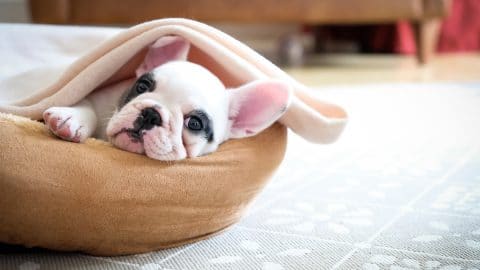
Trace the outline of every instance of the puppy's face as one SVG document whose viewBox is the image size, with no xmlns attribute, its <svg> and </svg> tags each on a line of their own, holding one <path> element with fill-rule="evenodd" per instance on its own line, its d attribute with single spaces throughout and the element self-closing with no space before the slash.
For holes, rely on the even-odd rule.
<svg viewBox="0 0 480 270">
<path fill-rule="evenodd" d="M 107 127 L 107 135 L 113 144 L 122 149 L 132 152 L 143 154 L 155 159 L 164 160 L 177 160 L 189 157 L 194 157 L 215 151 L 220 143 L 224 141 L 228 122 L 228 98 L 225 88 L 219 79 L 203 67 L 186 61 L 174 61 L 162 65 L 139 77 L 132 87 L 126 92 L 119 105 L 119 109 L 112 117 Z"/>
<path fill-rule="evenodd" d="M 170 36 L 161 38 L 151 46 L 142 65 L 137 70 L 137 80 L 122 98 L 117 110 L 108 123 L 106 133 L 109 139 L 115 146 L 134 153 L 145 154 L 151 158 L 161 160 L 176 160 L 203 155 L 215 151 L 221 143 L 230 138 L 240 138 L 255 135 L 273 123 L 283 114 L 290 100 L 290 88 L 287 83 L 271 80 L 257 81 L 243 85 L 237 88 L 226 90 L 222 82 L 214 75 L 202 66 L 185 61 L 190 44 L 181 37 Z"/>
</svg>

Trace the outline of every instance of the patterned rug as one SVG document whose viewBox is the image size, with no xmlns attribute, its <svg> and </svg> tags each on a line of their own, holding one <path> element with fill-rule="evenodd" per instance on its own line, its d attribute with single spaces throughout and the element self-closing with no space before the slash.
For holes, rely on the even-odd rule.
<svg viewBox="0 0 480 270">
<path fill-rule="evenodd" d="M 81 254 L 66 254 L 37 250 L 18 250 L 14 253 L 0 254 L 0 269 L 149 269 L 260 269 L 269 270 L 292 269 L 392 269 L 472 270 L 480 268 L 480 83 L 405 84 L 332 87 L 318 93 L 343 105 L 349 112 L 351 121 L 342 138 L 336 144 L 325 146 L 310 145 L 290 133 L 288 151 L 283 165 L 240 223 L 219 236 L 179 248 L 131 256 L 115 257 L 94 257 Z"/>
</svg>

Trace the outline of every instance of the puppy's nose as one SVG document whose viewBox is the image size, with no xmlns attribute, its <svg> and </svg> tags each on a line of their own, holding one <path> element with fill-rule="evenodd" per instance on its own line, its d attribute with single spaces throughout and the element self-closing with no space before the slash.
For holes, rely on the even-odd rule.
<svg viewBox="0 0 480 270">
<path fill-rule="evenodd" d="M 155 126 L 161 126 L 162 124 L 162 120 L 160 115 L 157 110 L 151 107 L 142 110 L 140 114 L 137 118 L 134 123 L 134 128 L 137 130 L 149 130 L 153 128 Z"/>
</svg>

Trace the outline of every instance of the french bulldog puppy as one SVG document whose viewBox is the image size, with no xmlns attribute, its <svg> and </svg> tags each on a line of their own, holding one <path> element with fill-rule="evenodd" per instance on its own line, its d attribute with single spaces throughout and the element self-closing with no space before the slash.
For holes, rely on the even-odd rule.
<svg viewBox="0 0 480 270">
<path fill-rule="evenodd" d="M 177 36 L 167 36 L 161 38 L 151 45 L 141 66 L 136 71 L 138 79 L 126 82 L 125 91 L 104 90 L 94 92 L 72 107 L 51 107 L 43 113 L 44 122 L 54 134 L 64 140 L 81 143 L 89 137 L 93 137 L 108 140 L 115 146 L 123 150 L 146 155 L 151 158 L 161 160 L 178 160 L 200 156 L 215 151 L 221 143 L 231 138 L 241 138 L 255 135 L 275 122 L 285 112 L 290 100 L 290 87 L 284 82 L 272 80 L 258 80 L 226 91 L 224 84 L 213 74 L 202 66 L 186 61 L 190 45 L 186 40 Z"/>
</svg>

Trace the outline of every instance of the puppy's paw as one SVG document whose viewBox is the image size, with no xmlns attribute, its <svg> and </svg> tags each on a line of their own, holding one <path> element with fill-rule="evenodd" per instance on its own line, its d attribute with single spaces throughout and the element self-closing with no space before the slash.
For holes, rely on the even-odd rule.
<svg viewBox="0 0 480 270">
<path fill-rule="evenodd" d="M 43 118 L 45 123 L 48 127 L 55 135 L 64 140 L 78 143 L 84 141 L 87 137 L 87 132 L 85 132 L 86 123 L 82 123 L 82 117 L 73 108 L 65 107 L 53 107 L 46 110 L 43 114 Z"/>
</svg>

